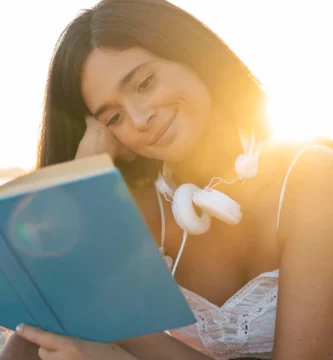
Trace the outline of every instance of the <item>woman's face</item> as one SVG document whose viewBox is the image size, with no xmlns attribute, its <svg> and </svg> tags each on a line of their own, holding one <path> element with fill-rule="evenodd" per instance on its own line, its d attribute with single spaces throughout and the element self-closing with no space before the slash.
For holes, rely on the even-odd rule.
<svg viewBox="0 0 333 360">
<path fill-rule="evenodd" d="M 144 157 L 173 162 L 185 160 L 197 147 L 207 127 L 211 114 L 212 102 L 207 89 L 201 80 L 188 68 L 178 63 L 167 61 L 139 47 L 126 50 L 114 50 L 96 49 L 91 52 L 83 67 L 81 90 L 87 106 L 96 119 L 109 127 L 118 140 L 135 153 Z"/>
</svg>

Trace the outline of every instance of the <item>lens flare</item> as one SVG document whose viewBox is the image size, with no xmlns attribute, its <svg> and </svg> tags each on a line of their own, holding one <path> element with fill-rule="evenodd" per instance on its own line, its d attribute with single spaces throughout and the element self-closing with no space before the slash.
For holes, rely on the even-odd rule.
<svg viewBox="0 0 333 360">
<path fill-rule="evenodd" d="M 17 205 L 12 214 L 9 225 L 9 238 L 14 247 L 20 251 L 35 257 L 55 257 L 60 256 L 70 251 L 75 245 L 79 238 L 81 226 L 81 220 L 80 211 L 73 197 L 64 190 L 54 188 L 24 197 Z"/>
</svg>

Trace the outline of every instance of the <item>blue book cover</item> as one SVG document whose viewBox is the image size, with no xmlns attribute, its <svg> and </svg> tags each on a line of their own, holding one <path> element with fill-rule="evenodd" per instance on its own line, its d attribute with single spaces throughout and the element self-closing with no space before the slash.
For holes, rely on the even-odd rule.
<svg viewBox="0 0 333 360">
<path fill-rule="evenodd" d="M 26 323 L 57 333 L 100 342 L 110 342 L 181 327 L 194 323 L 195 318 L 159 252 L 145 223 L 121 175 L 106 154 L 74 161 L 48 167 L 4 185 L 0 189 L 0 325 L 13 330 L 20 323 Z"/>
</svg>

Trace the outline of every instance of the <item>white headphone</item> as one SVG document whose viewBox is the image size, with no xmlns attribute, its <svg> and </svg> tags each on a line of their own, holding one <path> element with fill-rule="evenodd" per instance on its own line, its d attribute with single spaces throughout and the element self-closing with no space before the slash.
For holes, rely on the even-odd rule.
<svg viewBox="0 0 333 360">
<path fill-rule="evenodd" d="M 214 217 L 223 222 L 234 225 L 239 223 L 242 218 L 242 214 L 240 205 L 225 194 L 213 188 L 221 183 L 231 184 L 238 180 L 244 180 L 252 178 L 257 175 L 259 168 L 258 162 L 260 150 L 252 135 L 251 141 L 247 141 L 246 137 L 239 132 L 240 137 L 244 152 L 243 154 L 238 156 L 235 163 L 236 178 L 232 180 L 224 180 L 220 178 L 213 178 L 209 184 L 203 189 L 193 184 L 184 184 L 177 188 L 170 177 L 166 172 L 165 166 L 155 184 L 157 191 L 164 196 L 166 200 L 172 201 L 172 209 L 174 217 L 177 223 L 186 233 L 194 235 L 199 235 L 208 231 L 211 225 L 211 217 Z M 201 210 L 201 215 L 197 214 L 194 204 Z M 213 185 L 215 180 L 219 181 Z"/>
</svg>

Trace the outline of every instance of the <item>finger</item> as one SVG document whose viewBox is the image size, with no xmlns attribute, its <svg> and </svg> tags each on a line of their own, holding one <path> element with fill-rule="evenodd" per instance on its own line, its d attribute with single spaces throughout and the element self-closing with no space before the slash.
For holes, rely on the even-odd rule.
<svg viewBox="0 0 333 360">
<path fill-rule="evenodd" d="M 109 128 L 105 127 L 104 130 L 99 139 L 99 149 L 107 152 L 111 157 L 114 161 L 119 155 L 119 149 L 121 144 L 120 143 L 113 133 Z"/>
<path fill-rule="evenodd" d="M 105 128 L 105 125 L 96 119 L 92 116 L 91 115 L 87 115 L 85 118 L 85 123 L 86 121 L 87 128 L 91 129 L 92 128 L 98 130 L 100 130 Z"/>
<path fill-rule="evenodd" d="M 52 351 L 42 347 L 40 347 L 38 351 L 38 355 L 41 360 L 50 360 L 55 359 L 56 353 L 57 352 Z"/>
<path fill-rule="evenodd" d="M 93 116 L 89 115 L 88 114 L 85 118 L 86 124 L 89 125 L 90 125 L 96 122 L 97 121 Z"/>
<path fill-rule="evenodd" d="M 126 162 L 130 162 L 134 161 L 137 156 L 137 155 L 122 143 L 108 127 L 104 127 L 104 134 L 100 137 L 104 140 L 100 142 L 106 145 L 104 145 L 105 151 L 107 151 L 113 160 L 119 159 Z"/>
<path fill-rule="evenodd" d="M 57 350 L 63 347 L 66 342 L 65 337 L 60 335 L 52 334 L 54 333 L 47 332 L 39 328 L 34 327 L 24 324 L 20 324 L 16 329 L 17 334 L 29 341 L 39 345 L 44 348 L 51 350 Z"/>
</svg>

